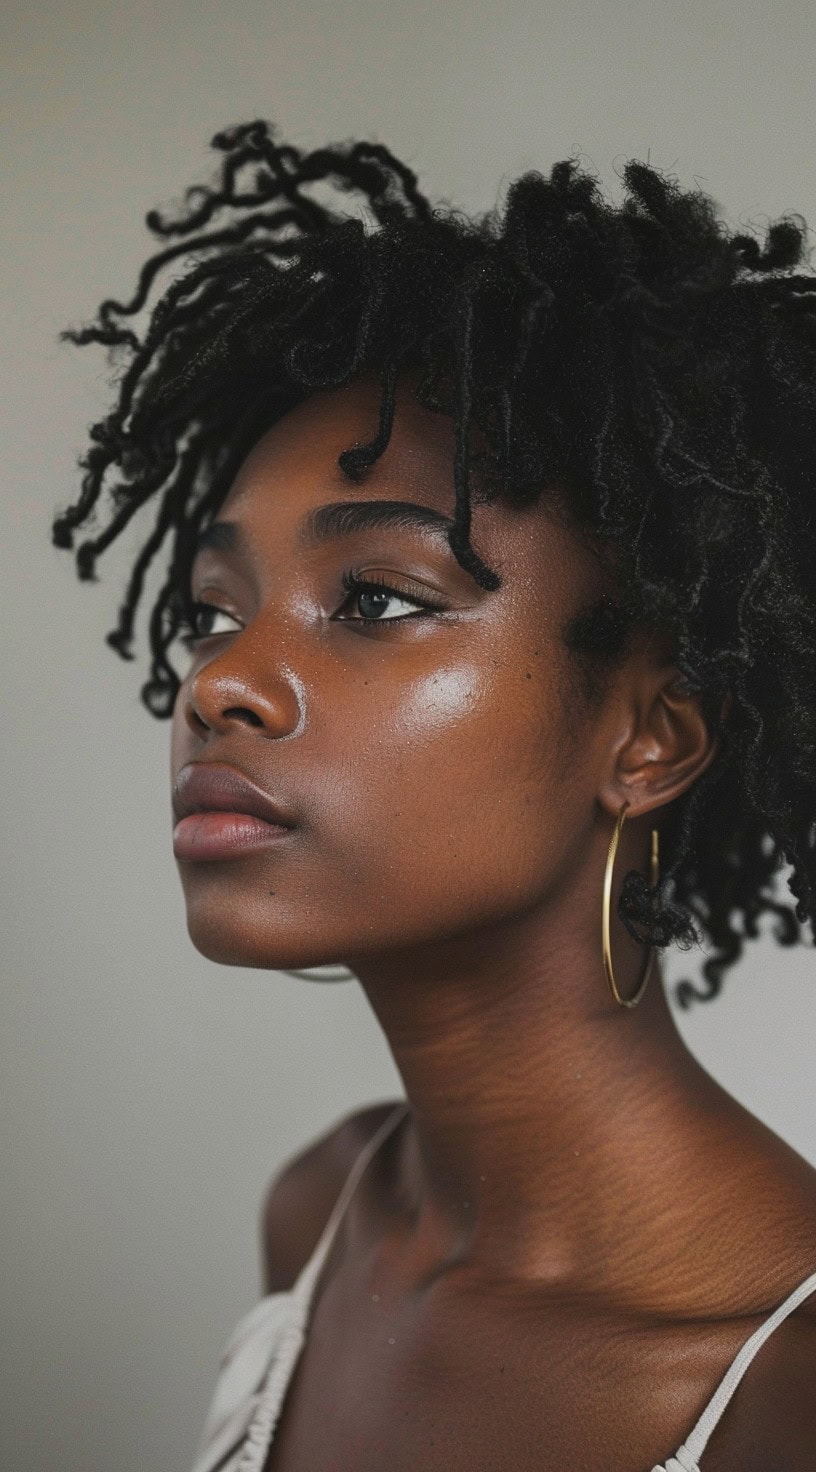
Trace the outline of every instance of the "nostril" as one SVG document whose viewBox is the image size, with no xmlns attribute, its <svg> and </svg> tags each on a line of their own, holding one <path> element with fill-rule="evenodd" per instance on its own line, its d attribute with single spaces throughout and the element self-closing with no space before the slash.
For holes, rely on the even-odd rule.
<svg viewBox="0 0 816 1472">
<path fill-rule="evenodd" d="M 258 726 L 262 726 L 263 722 L 261 718 L 257 713 L 246 707 L 232 707 L 224 711 L 224 716 L 229 717 L 236 714 L 242 719 L 247 719 L 251 725 Z"/>
</svg>

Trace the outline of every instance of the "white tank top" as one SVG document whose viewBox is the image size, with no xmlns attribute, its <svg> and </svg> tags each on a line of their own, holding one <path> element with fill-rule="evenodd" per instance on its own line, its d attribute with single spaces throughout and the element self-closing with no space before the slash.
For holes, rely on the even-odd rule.
<svg viewBox="0 0 816 1472">
<path fill-rule="evenodd" d="M 311 1296 L 343 1214 L 361 1175 L 379 1146 L 405 1115 L 409 1106 L 401 1102 L 384 1120 L 357 1156 L 315 1249 L 290 1289 L 264 1296 L 236 1325 L 221 1359 L 215 1387 L 192 1472 L 262 1472 L 296 1362 L 305 1340 Z M 816 1289 L 816 1272 L 808 1276 L 744 1343 L 682 1446 L 651 1472 L 701 1472 L 698 1462 L 714 1429 L 752 1359 L 778 1325 Z"/>
</svg>

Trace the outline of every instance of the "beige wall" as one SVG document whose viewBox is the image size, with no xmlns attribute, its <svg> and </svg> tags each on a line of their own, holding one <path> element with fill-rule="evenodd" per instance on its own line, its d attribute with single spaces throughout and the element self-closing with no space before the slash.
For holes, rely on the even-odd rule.
<svg viewBox="0 0 816 1472">
<path fill-rule="evenodd" d="M 143 602 L 138 666 L 121 662 L 102 640 L 112 626 L 133 541 L 101 558 L 98 584 L 77 582 L 70 557 L 49 545 L 51 510 L 73 497 L 85 423 L 108 401 L 102 352 L 57 345 L 57 330 L 90 315 L 104 294 L 126 295 L 150 243 L 141 217 L 210 169 L 206 140 L 228 121 L 271 115 L 301 145 L 357 134 L 379 137 L 415 164 L 428 191 L 483 208 L 516 173 L 580 151 L 614 190 L 621 161 L 640 156 L 710 190 L 736 222 L 798 208 L 816 225 L 812 148 L 816 13 L 806 0 L 781 0 L 774 11 L 751 0 L 592 4 L 585 0 L 417 0 L 125 1 L 28 4 L 15 4 L 2 23 L 4 355 L 0 572 L 3 590 L 3 1019 L 2 1272 L 1 1464 L 20 1472 L 165 1472 L 189 1466 L 223 1339 L 258 1293 L 256 1222 L 262 1187 L 282 1157 L 353 1105 L 400 1091 L 380 1033 L 355 989 L 212 965 L 190 945 L 170 842 L 168 724 L 152 721 L 137 699 L 146 664 Z M 816 1163 L 812 1086 L 816 1009 L 813 950 L 779 951 L 767 933 L 741 964 L 720 1001 L 679 1020 L 691 1047 L 718 1079 Z M 675 955 L 668 976 L 686 975 L 685 957 Z"/>
</svg>

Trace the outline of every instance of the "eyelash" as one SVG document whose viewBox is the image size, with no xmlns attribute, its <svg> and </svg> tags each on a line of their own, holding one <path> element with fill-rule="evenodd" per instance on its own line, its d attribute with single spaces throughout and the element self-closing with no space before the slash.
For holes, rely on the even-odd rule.
<svg viewBox="0 0 816 1472">
<path fill-rule="evenodd" d="M 367 626 L 397 623 L 423 614 L 443 611 L 445 605 L 422 600 L 410 596 L 382 580 L 361 577 L 356 569 L 345 569 L 340 578 L 347 595 L 340 607 L 348 603 L 354 594 L 362 592 L 375 592 L 385 594 L 417 605 L 418 613 L 399 615 L 391 619 L 373 618 L 360 615 L 353 619 L 339 620 Z M 201 640 L 211 635 L 196 633 L 195 623 L 198 612 L 205 609 L 223 612 L 216 605 L 194 600 L 182 614 L 180 626 L 184 632 L 179 634 L 180 642 L 192 650 Z"/>
<path fill-rule="evenodd" d="M 386 594 L 416 605 L 420 614 L 427 613 L 440 612 L 444 610 L 445 605 L 431 601 L 418 599 L 407 594 L 379 579 L 362 577 L 357 570 L 352 568 L 344 571 L 341 578 L 342 585 L 348 595 L 344 602 L 348 602 L 356 593 L 370 591 Z M 368 626 L 399 622 L 419 615 L 415 614 L 398 615 L 392 619 L 369 618 L 362 615 L 354 619 L 345 621 L 364 624 Z"/>
</svg>

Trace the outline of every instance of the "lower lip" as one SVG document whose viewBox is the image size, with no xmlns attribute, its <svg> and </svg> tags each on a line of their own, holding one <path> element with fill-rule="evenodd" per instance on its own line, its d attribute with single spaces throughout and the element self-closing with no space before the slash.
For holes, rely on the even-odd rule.
<svg viewBox="0 0 816 1472">
<path fill-rule="evenodd" d="M 173 848 L 176 859 L 195 860 L 214 860 L 237 857 L 250 850 L 266 847 L 281 840 L 293 831 L 292 827 L 274 824 L 250 815 L 238 812 L 208 811 L 189 815 L 179 820 L 173 831 Z"/>
</svg>

